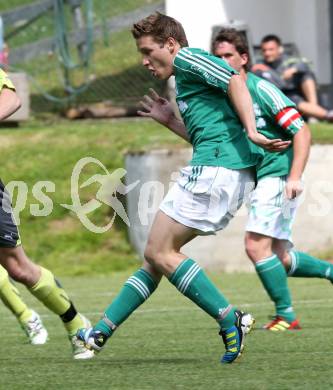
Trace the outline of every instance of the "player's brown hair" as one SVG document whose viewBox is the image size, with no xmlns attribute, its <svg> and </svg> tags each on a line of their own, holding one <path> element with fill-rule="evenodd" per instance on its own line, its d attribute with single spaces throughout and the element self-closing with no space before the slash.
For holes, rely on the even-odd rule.
<svg viewBox="0 0 333 390">
<path fill-rule="evenodd" d="M 180 45 L 182 47 L 188 46 L 188 43 L 185 32 L 182 26 L 178 21 L 173 18 L 157 12 L 141 20 L 134 24 L 131 31 L 134 38 L 139 39 L 140 37 L 149 35 L 152 36 L 155 41 L 163 46 L 169 37 L 174 38 Z"/>
<path fill-rule="evenodd" d="M 213 54 L 215 54 L 215 50 L 218 43 L 223 42 L 227 42 L 235 46 L 236 51 L 241 55 L 246 54 L 248 58 L 248 63 L 244 66 L 247 71 L 251 68 L 251 60 L 249 51 L 249 47 L 245 37 L 242 33 L 233 28 L 222 28 L 217 34 L 213 40 L 211 49 Z"/>
</svg>

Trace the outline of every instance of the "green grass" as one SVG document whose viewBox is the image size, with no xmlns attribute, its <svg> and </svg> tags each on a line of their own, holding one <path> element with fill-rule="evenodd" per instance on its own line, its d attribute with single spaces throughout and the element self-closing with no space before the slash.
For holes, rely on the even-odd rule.
<svg viewBox="0 0 333 390">
<path fill-rule="evenodd" d="M 28 345 L 15 320 L 4 307 L 0 306 L 3 338 L 0 369 L 0 388 L 14 390 L 30 389 L 39 390 L 77 389 L 81 390 L 138 389 L 215 389 L 264 390 L 297 389 L 331 389 L 333 385 L 331 335 L 331 286 L 327 281 L 300 279 L 289 279 L 294 299 L 294 305 L 304 330 L 277 334 L 256 330 L 248 337 L 244 355 L 238 362 L 228 366 L 220 366 L 219 359 L 224 349 L 218 336 L 216 324 L 165 281 L 147 303 L 128 319 L 109 342 L 104 351 L 93 360 L 77 362 L 71 360 L 69 346 L 62 326 L 56 317 L 50 314 L 29 295 L 24 296 L 41 314 L 51 336 L 48 345 L 37 347 Z M 107 277 L 65 278 L 63 282 L 72 295 L 78 307 L 95 322 L 126 279 L 130 273 L 120 273 Z M 256 318 L 258 327 L 267 321 L 267 315 L 272 314 L 273 309 L 255 274 L 224 275 L 217 273 L 212 277 L 233 303 L 251 312 Z"/>
<path fill-rule="evenodd" d="M 318 143 L 321 144 L 329 144 L 333 143 L 333 125 L 328 123 L 316 123 L 318 124 L 311 125 L 312 135 L 312 139 L 314 144 Z"/>
<path fill-rule="evenodd" d="M 154 148 L 163 145 L 177 145 L 182 144 L 173 134 L 150 121 L 136 119 L 100 121 L 84 121 L 70 122 L 57 119 L 57 122 L 29 122 L 18 129 L 2 130 L 0 134 L 0 141 L 2 148 L 0 160 L 1 168 L 1 177 L 5 183 L 16 180 L 26 182 L 28 189 L 28 196 L 25 210 L 20 215 L 21 224 L 20 229 L 24 246 L 29 255 L 40 263 L 50 267 L 58 273 L 71 275 L 89 273 L 102 273 L 108 270 L 125 269 L 139 259 L 128 243 L 126 227 L 117 220 L 110 231 L 104 234 L 90 233 L 70 211 L 60 206 L 60 204 L 71 204 L 70 181 L 72 170 L 79 159 L 89 156 L 97 158 L 111 171 L 124 166 L 124 155 L 128 150 Z M 54 207 L 52 213 L 46 217 L 33 217 L 29 210 L 31 204 L 38 203 L 32 194 L 32 185 L 41 180 L 51 181 L 55 183 L 55 192 L 47 194 L 52 200 Z M 111 210 L 105 206 L 93 213 L 91 218 L 102 227 L 111 219 Z M 95 196 L 98 187 L 90 186 L 86 191 L 80 192 L 83 204 Z M 96 173 L 103 173 L 89 167 L 84 171 L 81 183 Z"/>
</svg>

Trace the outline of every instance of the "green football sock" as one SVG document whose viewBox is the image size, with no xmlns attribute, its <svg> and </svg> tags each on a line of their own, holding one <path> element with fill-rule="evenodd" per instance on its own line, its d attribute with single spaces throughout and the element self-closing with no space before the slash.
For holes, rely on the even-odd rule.
<svg viewBox="0 0 333 390">
<path fill-rule="evenodd" d="M 170 282 L 184 295 L 190 299 L 218 322 L 222 330 L 225 330 L 233 326 L 235 322 L 235 310 L 221 293 L 210 280 L 196 262 L 191 259 L 185 259 L 177 268 L 173 274 L 169 278 Z"/>
<path fill-rule="evenodd" d="M 277 256 L 273 255 L 256 263 L 255 268 L 258 275 L 265 289 L 275 305 L 277 315 L 285 319 L 286 321 L 291 322 L 295 320 L 295 314 L 291 305 L 291 298 L 287 283 L 287 275 L 285 269 Z"/>
<path fill-rule="evenodd" d="M 150 273 L 143 269 L 140 269 L 132 275 L 125 283 L 121 291 L 104 313 L 104 317 L 95 325 L 94 330 L 98 330 L 109 337 L 113 334 L 114 330 L 126 320 L 132 312 L 136 310 L 142 303 L 146 301 L 155 290 L 158 284 L 153 278 Z"/>
<path fill-rule="evenodd" d="M 288 276 L 295 277 L 311 277 L 324 278 L 329 280 L 333 283 L 333 265 L 330 263 L 313 257 L 308 254 L 300 252 L 292 251 L 290 252 L 291 262 L 290 268 L 288 272 Z"/>
</svg>

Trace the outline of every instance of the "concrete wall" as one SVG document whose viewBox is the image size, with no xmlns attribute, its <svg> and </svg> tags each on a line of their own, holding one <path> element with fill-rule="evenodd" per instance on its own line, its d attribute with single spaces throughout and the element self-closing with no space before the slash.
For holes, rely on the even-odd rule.
<svg viewBox="0 0 333 390">
<path fill-rule="evenodd" d="M 299 48 L 302 55 L 313 61 L 319 83 L 324 84 L 331 83 L 332 72 L 330 51 L 331 49 L 329 0 L 241 0 L 207 0 L 203 1 L 183 0 L 166 0 L 166 10 L 168 14 L 175 17 L 183 23 L 191 46 L 209 49 L 207 36 L 213 25 L 220 24 L 233 20 L 241 20 L 248 23 L 255 44 L 259 44 L 262 37 L 270 32 L 278 35 L 286 42 L 295 42 Z"/>
<path fill-rule="evenodd" d="M 176 180 L 178 169 L 188 164 L 192 152 L 187 149 L 169 151 L 165 150 L 155 151 L 145 154 L 130 154 L 126 156 L 127 184 L 132 183 L 139 179 L 141 183 L 128 194 L 127 201 L 130 224 L 129 234 L 132 245 L 142 256 L 150 226 L 159 204 L 169 187 Z M 333 244 L 333 231 L 332 227 L 333 209 L 333 146 L 324 146 L 314 145 L 312 149 L 308 166 L 305 176 L 306 188 L 294 227 L 294 240 L 297 248 L 304 251 L 316 251 L 331 248 Z M 184 247 L 183 252 L 194 258 L 202 265 L 211 269 L 218 268 L 228 272 L 235 271 L 253 271 L 252 266 L 245 256 L 243 243 L 244 229 L 247 217 L 247 211 L 244 206 L 225 231 L 219 232 L 214 236 L 198 237 Z"/>
<path fill-rule="evenodd" d="M 201 48 L 206 50 L 210 50 L 210 45 L 212 30 L 212 26 L 220 24 L 222 22 L 227 22 L 228 18 L 222 0 L 204 0 L 206 2 L 189 0 L 166 0 L 165 4 L 166 6 L 166 13 L 180 21 L 182 24 L 186 33 L 190 46 Z"/>
<path fill-rule="evenodd" d="M 228 20 L 239 19 L 246 21 L 249 24 L 255 44 L 259 44 L 262 37 L 270 32 L 278 35 L 286 42 L 295 42 L 300 50 L 301 54 L 309 59 L 313 62 L 319 83 L 326 84 L 331 83 L 330 44 L 330 38 L 329 29 L 330 25 L 329 16 L 329 0 L 281 0 L 277 1 L 273 0 L 223 0 Z"/>
</svg>

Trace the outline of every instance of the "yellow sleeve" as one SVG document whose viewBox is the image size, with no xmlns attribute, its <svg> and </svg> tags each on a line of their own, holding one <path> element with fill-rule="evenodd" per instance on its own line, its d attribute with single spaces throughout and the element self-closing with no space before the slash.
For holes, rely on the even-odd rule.
<svg viewBox="0 0 333 390">
<path fill-rule="evenodd" d="M 15 90 L 15 88 L 13 84 L 6 73 L 1 69 L 0 70 L 0 91 L 5 87 L 9 88 L 10 89 Z"/>
</svg>

